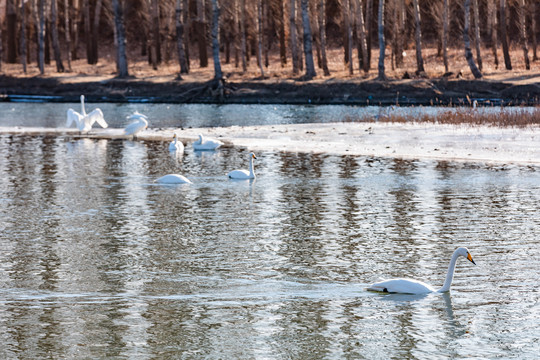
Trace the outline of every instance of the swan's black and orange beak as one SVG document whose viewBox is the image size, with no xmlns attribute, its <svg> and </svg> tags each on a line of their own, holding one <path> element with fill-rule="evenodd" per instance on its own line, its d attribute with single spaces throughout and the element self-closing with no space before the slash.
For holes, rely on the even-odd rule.
<svg viewBox="0 0 540 360">
<path fill-rule="evenodd" d="M 254 155 L 256 154 L 252 154 L 252 158 L 255 159 L 256 159 L 258 158 Z"/>
<path fill-rule="evenodd" d="M 473 263 L 475 266 L 476 264 L 473 259 L 470 253 L 468 253 L 467 258 L 467 259 Z"/>
</svg>

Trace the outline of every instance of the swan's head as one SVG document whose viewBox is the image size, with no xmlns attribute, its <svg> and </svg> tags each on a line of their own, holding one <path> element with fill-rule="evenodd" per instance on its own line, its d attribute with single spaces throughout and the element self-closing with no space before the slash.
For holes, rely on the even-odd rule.
<svg viewBox="0 0 540 360">
<path fill-rule="evenodd" d="M 456 251 L 459 256 L 462 256 L 466 258 L 475 265 L 477 265 L 476 264 L 473 259 L 470 253 L 467 248 L 463 247 L 461 247 L 456 250 Z"/>
<path fill-rule="evenodd" d="M 252 153 L 249 154 L 250 159 L 257 159 L 256 155 L 252 152 Z"/>
<path fill-rule="evenodd" d="M 176 140 L 177 139 L 177 135 L 175 132 L 173 135 L 173 140 Z"/>
<path fill-rule="evenodd" d="M 84 102 L 85 97 L 86 96 L 82 95 L 80 97 L 81 102 Z"/>
</svg>

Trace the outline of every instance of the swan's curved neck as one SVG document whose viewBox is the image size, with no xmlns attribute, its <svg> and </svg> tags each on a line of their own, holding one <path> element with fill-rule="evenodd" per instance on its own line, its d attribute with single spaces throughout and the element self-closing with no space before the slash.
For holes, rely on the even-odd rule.
<svg viewBox="0 0 540 360">
<path fill-rule="evenodd" d="M 451 282 L 452 284 L 456 263 L 459 256 L 457 249 L 453 254 L 449 265 L 448 270 L 445 281 L 441 289 L 438 290 L 438 292 L 446 292 L 450 290 Z"/>
<path fill-rule="evenodd" d="M 255 176 L 254 171 L 253 157 L 250 157 L 249 162 L 249 166 L 250 176 L 254 177 Z"/>
<path fill-rule="evenodd" d="M 85 108 L 84 95 L 82 95 L 81 98 L 81 111 L 82 115 L 86 115 Z"/>
</svg>

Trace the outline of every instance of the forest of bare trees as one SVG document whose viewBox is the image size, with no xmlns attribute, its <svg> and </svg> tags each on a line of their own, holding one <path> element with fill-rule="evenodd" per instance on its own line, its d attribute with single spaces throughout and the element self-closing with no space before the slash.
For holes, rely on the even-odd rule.
<svg viewBox="0 0 540 360">
<path fill-rule="evenodd" d="M 494 66 L 513 70 L 510 48 L 521 48 L 521 62 L 527 70 L 537 59 L 538 21 L 540 17 L 540 1 L 535 0 L 158 0 L 0 0 L 0 72 L 4 63 L 19 64 L 25 74 L 29 66 L 37 66 L 43 75 L 45 64 L 55 63 L 57 72 L 70 72 L 73 60 L 85 58 L 88 64 L 97 64 L 105 51 L 114 50 L 118 77 L 128 77 L 130 57 L 145 57 L 154 70 L 165 63 L 178 63 L 178 77 L 189 73 L 192 66 L 208 67 L 211 54 L 216 80 L 222 80 L 221 62 L 232 64 L 242 72 L 251 64 L 256 64 L 262 79 L 271 59 L 278 59 L 282 67 L 291 69 L 292 73 L 308 81 L 316 76 L 330 76 L 327 55 L 329 49 L 342 49 L 343 63 L 351 75 L 377 70 L 379 79 L 385 80 L 384 58 L 390 57 L 392 68 L 402 67 L 404 50 L 415 51 L 417 76 L 426 72 L 423 50 L 426 46 L 437 48 L 437 54 L 447 73 L 452 66 L 448 57 L 448 48 L 461 49 L 475 78 L 481 78 L 486 63 L 484 51 L 488 49 Z M 378 65 L 372 57 L 372 49 L 379 49 Z M 280 54 L 274 58 L 268 54 Z"/>
</svg>

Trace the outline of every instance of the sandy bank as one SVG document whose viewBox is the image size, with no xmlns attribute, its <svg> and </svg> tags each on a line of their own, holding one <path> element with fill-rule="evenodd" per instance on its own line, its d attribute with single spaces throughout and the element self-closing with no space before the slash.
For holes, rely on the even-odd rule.
<svg viewBox="0 0 540 360">
<path fill-rule="evenodd" d="M 327 123 L 325 124 L 310 124 L 220 127 L 215 128 L 169 129 L 150 129 L 140 134 L 137 140 L 170 142 L 174 131 L 178 134 L 179 138 L 187 147 L 187 151 L 191 151 L 190 143 L 196 140 L 199 133 L 218 138 L 228 146 L 244 147 L 254 151 L 276 151 L 297 152 L 413 159 L 435 159 L 439 160 L 481 162 L 504 164 L 531 164 L 540 165 L 540 127 L 520 128 L 509 128 L 463 125 L 406 124 L 386 123 Z M 77 130 L 62 128 L 0 128 L 0 133 L 36 135 L 64 135 L 76 137 L 107 138 L 111 139 L 126 138 L 122 133 L 122 129 L 94 129 L 87 134 L 80 135 Z"/>
</svg>

